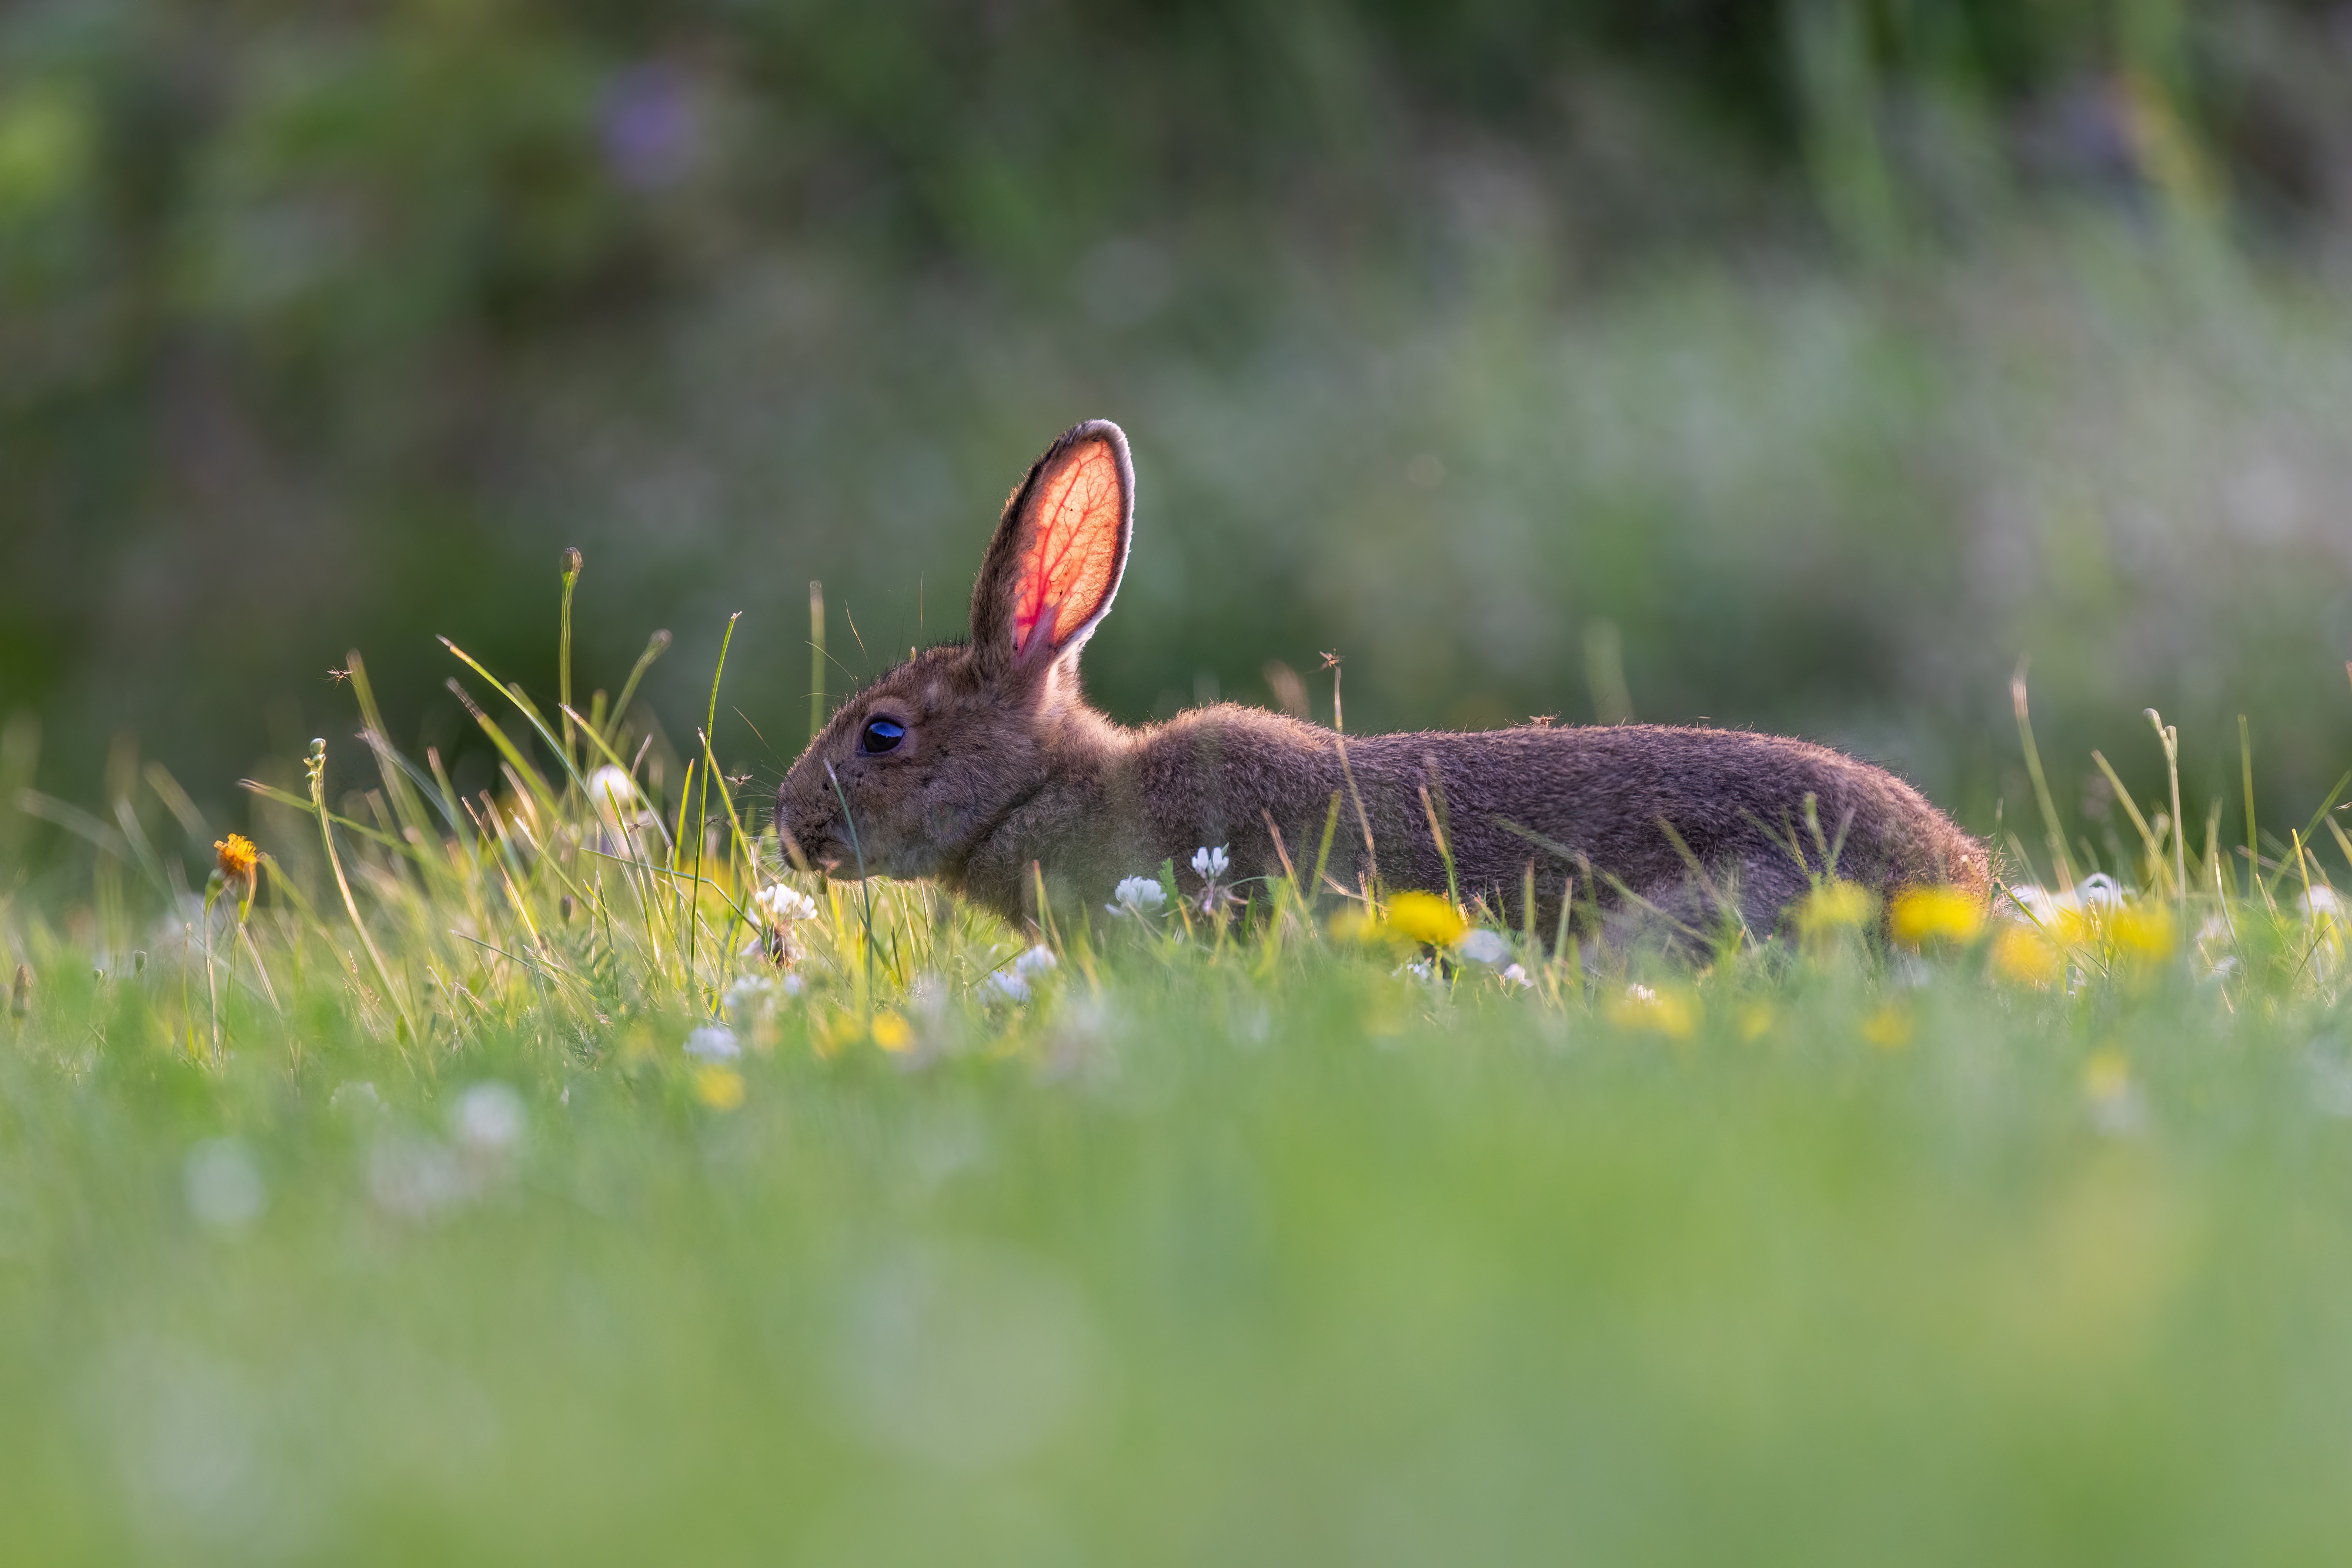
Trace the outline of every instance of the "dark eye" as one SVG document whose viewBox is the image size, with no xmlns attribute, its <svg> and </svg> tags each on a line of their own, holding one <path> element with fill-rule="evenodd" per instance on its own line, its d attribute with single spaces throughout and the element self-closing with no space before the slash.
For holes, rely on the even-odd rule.
<svg viewBox="0 0 2352 1568">
<path fill-rule="evenodd" d="M 905 727 L 893 719 L 877 717 L 869 720 L 865 727 L 861 737 L 861 752 L 866 755 L 877 755 L 891 751 L 900 744 L 906 733 Z"/>
</svg>

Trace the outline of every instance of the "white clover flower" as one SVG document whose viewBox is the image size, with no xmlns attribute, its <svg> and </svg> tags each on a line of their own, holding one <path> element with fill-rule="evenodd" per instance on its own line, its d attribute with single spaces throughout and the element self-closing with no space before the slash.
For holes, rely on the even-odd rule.
<svg viewBox="0 0 2352 1568">
<path fill-rule="evenodd" d="M 1502 936 L 1489 929 L 1473 928 L 1465 932 L 1454 945 L 1457 954 L 1470 961 L 1489 966 L 1499 965 L 1508 956 L 1508 944 Z"/>
<path fill-rule="evenodd" d="M 983 988 L 1000 998 L 1016 1003 L 1027 1002 L 1031 996 L 1031 988 L 1027 980 L 1020 974 L 1010 971 L 997 971 L 990 974 L 982 983 Z"/>
<path fill-rule="evenodd" d="M 730 1019 L 740 1021 L 747 1015 L 754 1014 L 767 1005 L 776 992 L 776 981 L 767 977 L 755 975 L 739 978 L 727 989 L 722 1001 L 723 1009 Z"/>
<path fill-rule="evenodd" d="M 225 1231 L 241 1230 L 260 1218 L 268 1206 L 268 1193 L 259 1167 L 248 1147 L 236 1139 L 223 1137 L 198 1144 L 188 1155 L 184 1169 L 184 1197 L 191 1214 L 205 1225 Z"/>
<path fill-rule="evenodd" d="M 735 1060 L 741 1055 L 741 1048 L 734 1030 L 721 1024 L 711 1024 L 696 1029 L 688 1035 L 684 1049 L 688 1056 L 704 1062 L 721 1062 Z"/>
<path fill-rule="evenodd" d="M 2341 920 L 2344 915 L 2343 902 L 2334 889 L 2324 884 L 2313 886 L 2299 897 L 2298 901 L 2307 920 Z"/>
<path fill-rule="evenodd" d="M 1650 987 L 1638 983 L 1631 983 L 1626 987 L 1625 997 L 1628 1001 L 1645 1006 L 1656 1005 L 1658 999 L 1657 993 Z"/>
<path fill-rule="evenodd" d="M 2062 914 L 2078 914 L 2091 909 L 2114 910 L 2121 908 L 2125 901 L 2123 890 L 2114 878 L 2103 873 L 2094 873 L 2078 881 L 2071 892 L 2056 894 L 2036 884 L 2024 884 L 2012 889 L 2013 906 L 2039 925 L 2047 925 Z"/>
<path fill-rule="evenodd" d="M 791 973 L 784 976 L 781 982 L 781 987 L 785 995 L 795 998 L 802 996 L 806 991 L 806 983 L 803 977 L 796 973 Z"/>
<path fill-rule="evenodd" d="M 1104 906 L 1112 915 L 1139 915 L 1158 910 L 1165 902 L 1165 891 L 1155 877 L 1131 876 L 1119 881 L 1114 891 L 1114 902 Z"/>
<path fill-rule="evenodd" d="M 2237 974 L 2241 967 L 2239 960 L 2230 950 L 2234 942 L 2234 935 L 2226 918 L 2219 914 L 2208 917 L 2200 925 L 2193 941 L 2194 966 L 2200 978 L 2209 981 L 2227 981 Z"/>
<path fill-rule="evenodd" d="M 2011 901 L 2003 913 L 2025 918 L 2036 924 L 2046 926 L 2054 919 L 2060 907 L 2057 898 L 2038 884 L 2025 883 L 2010 889 Z"/>
<path fill-rule="evenodd" d="M 1037 945 L 1019 955 L 1013 962 L 1013 972 L 1025 979 L 1034 978 L 1051 971 L 1057 967 L 1058 961 L 1055 954 L 1044 945 Z"/>
<path fill-rule="evenodd" d="M 1507 985 L 1524 988 L 1532 987 L 1534 983 L 1522 966 L 1515 962 L 1501 970 L 1498 977 Z"/>
<path fill-rule="evenodd" d="M 610 821 L 618 823 L 632 821 L 641 800 L 641 794 L 634 779 L 628 770 L 613 764 L 607 764 L 592 770 L 585 782 L 591 803 Z"/>
<path fill-rule="evenodd" d="M 761 889 L 754 896 L 754 903 L 770 919 L 779 925 L 816 918 L 819 907 L 812 898 L 784 883 L 777 883 Z"/>
<path fill-rule="evenodd" d="M 1223 845 L 1213 848 L 1204 846 L 1197 848 L 1191 861 L 1192 869 L 1204 879 L 1213 883 L 1223 877 L 1230 864 L 1227 847 Z"/>
<path fill-rule="evenodd" d="M 461 1148 L 479 1155 L 493 1156 L 505 1154 L 520 1142 L 527 1123 L 527 1111 L 520 1095 L 512 1087 L 494 1080 L 472 1084 L 458 1097 L 451 1114 L 452 1129 Z"/>
<path fill-rule="evenodd" d="M 331 1111 L 345 1114 L 377 1113 L 384 1109 L 383 1101 L 373 1082 L 369 1081 L 352 1081 L 341 1084 L 331 1093 L 329 1103 Z"/>
<path fill-rule="evenodd" d="M 1397 972 L 1424 982 L 1433 981 L 1437 977 L 1433 959 L 1422 959 L 1409 962 Z"/>
<path fill-rule="evenodd" d="M 2123 891 L 2114 878 L 2103 873 L 2094 873 L 2078 883 L 2072 896 L 2077 908 L 2120 908 L 2124 902 Z"/>
</svg>

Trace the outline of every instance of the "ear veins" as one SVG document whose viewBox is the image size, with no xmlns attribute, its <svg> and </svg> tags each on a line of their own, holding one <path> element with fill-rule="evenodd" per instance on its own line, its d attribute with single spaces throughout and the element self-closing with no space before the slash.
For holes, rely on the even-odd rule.
<svg viewBox="0 0 2352 1568">
<path fill-rule="evenodd" d="M 1030 538 L 1022 554 L 1016 582 L 1012 632 L 1015 649 L 1026 653 L 1038 638 L 1050 647 L 1067 639 L 1108 594 L 1115 572 L 1123 509 L 1117 457 L 1108 441 L 1087 442 L 1045 481 L 1045 488 L 1034 507 Z M 1078 612 L 1073 624 L 1063 624 L 1073 610 Z"/>
</svg>

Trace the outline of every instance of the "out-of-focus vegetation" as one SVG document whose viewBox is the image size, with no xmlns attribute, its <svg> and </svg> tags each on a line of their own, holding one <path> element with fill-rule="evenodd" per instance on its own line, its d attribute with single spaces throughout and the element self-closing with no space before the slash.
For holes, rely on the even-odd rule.
<svg viewBox="0 0 2352 1568">
<path fill-rule="evenodd" d="M 2352 204 L 2352 11 L 2339 5 L 1637 4 L 1423 5 L 238 5 L 58 0 L 0 17 L 0 712 L 23 713 L 0 772 L 76 800 L 138 779 L 132 735 L 211 807 L 329 727 L 345 648 L 369 647 L 397 736 L 443 747 L 460 783 L 487 781 L 496 760 L 439 685 L 442 632 L 544 692 L 552 672 L 533 606 L 559 547 L 587 549 L 585 658 L 625 667 L 646 628 L 675 627 L 681 652 L 647 678 L 661 711 L 683 713 L 728 612 L 744 610 L 723 761 L 772 778 L 803 736 L 805 582 L 829 583 L 839 684 L 917 640 L 952 633 L 996 498 L 1055 431 L 1086 414 L 1121 419 L 1136 441 L 1142 507 L 1130 584 L 1088 660 L 1097 694 L 1133 719 L 1214 690 L 1265 700 L 1265 664 L 1344 653 L 1358 725 L 1489 724 L 1536 712 L 1696 717 L 1804 730 L 1895 762 L 1981 830 L 2017 806 L 2007 676 L 2030 654 L 2045 733 L 2102 746 L 2141 784 L 2157 766 L 2129 716 L 2154 703 L 2184 727 L 2191 818 L 2236 776 L 2236 713 L 2247 712 L 2283 802 L 2323 793 L 2352 735 L 2339 662 L 2352 648 L 2352 459 L 2337 428 L 2352 363 L 2337 243 Z M 16 822 L 27 862 L 67 839 Z"/>
</svg>

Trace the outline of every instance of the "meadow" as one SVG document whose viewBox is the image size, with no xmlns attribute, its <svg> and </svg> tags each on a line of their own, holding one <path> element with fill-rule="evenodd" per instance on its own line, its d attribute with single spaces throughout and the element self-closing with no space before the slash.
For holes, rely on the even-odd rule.
<svg viewBox="0 0 2352 1568">
<path fill-rule="evenodd" d="M 901 5 L 239 6 L 37 0 L 0 15 L 0 1563 L 2141 1563 L 2327 1560 L 2352 1530 L 2352 1041 L 2349 877 L 2352 407 L 2352 26 L 2308 0 L 1730 4 Z M 1898 770 L 1997 852 L 2000 908 L 1820 884 L 1784 933 L 1718 932 L 1698 962 L 1574 946 L 1462 906 L 1294 875 L 1187 903 L 1173 866 L 1138 865 L 1116 907 L 1017 932 L 921 884 L 831 884 L 793 866 L 764 824 L 777 779 L 838 695 L 959 624 L 995 501 L 1054 432 L 1102 414 L 1136 443 L 1134 564 L 1087 663 L 1089 695 L 1127 723 L 1222 695 L 1339 716 L 1320 655 L 1343 657 L 1349 729 L 1700 719 L 1814 737 Z"/>
<path fill-rule="evenodd" d="M 158 768 L 104 820 L 31 798 L 92 840 L 97 882 L 68 924 L 9 906 L 17 971 L 0 1073 L 0 1534 L 16 1562 L 2256 1562 L 2321 1555 L 2344 1531 L 2352 1345 L 2338 1306 L 2352 1278 L 2352 1073 L 2334 799 L 2303 826 L 2175 831 L 2177 797 L 2128 803 L 2129 845 L 2010 837 L 2015 911 L 1999 917 L 1928 895 L 1881 915 L 1851 885 L 1825 882 L 1779 940 L 1726 936 L 1697 967 L 1549 941 L 1433 899 L 1311 896 L 1312 872 L 1202 908 L 1146 866 L 1117 912 L 1020 935 L 919 884 L 829 884 L 791 870 L 709 751 L 656 785 L 633 697 L 526 692 L 450 649 L 503 778 L 468 799 L 385 737 L 364 663 L 348 665 L 368 781 L 331 799 L 321 740 L 294 792 L 258 785 L 257 842 L 217 832 Z M 216 867 L 189 889 L 169 830 Z"/>
</svg>

